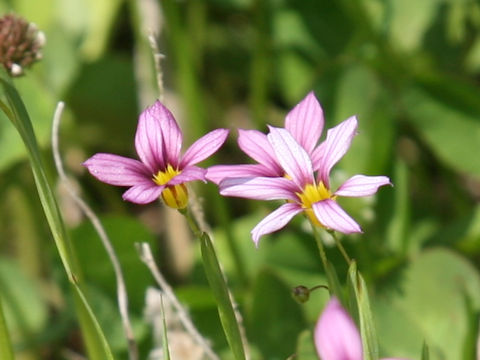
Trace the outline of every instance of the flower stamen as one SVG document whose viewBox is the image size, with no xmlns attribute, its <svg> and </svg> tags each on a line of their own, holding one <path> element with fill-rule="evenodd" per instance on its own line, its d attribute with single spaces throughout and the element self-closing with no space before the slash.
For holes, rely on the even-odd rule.
<svg viewBox="0 0 480 360">
<path fill-rule="evenodd" d="M 165 187 L 161 194 L 163 200 L 167 206 L 177 209 L 182 209 L 186 207 L 188 203 L 188 191 L 185 185 L 183 183 L 181 184 L 173 185 Z M 153 181 L 159 186 L 167 184 L 173 178 L 181 173 L 181 171 L 174 168 L 170 163 L 164 171 L 160 171 L 155 175 L 153 177 Z"/>
<path fill-rule="evenodd" d="M 329 190 L 321 180 L 318 185 L 314 184 L 307 184 L 301 193 L 295 193 L 298 197 L 306 215 L 312 223 L 316 225 L 322 227 L 326 227 L 320 223 L 315 215 L 313 210 L 312 205 L 317 202 L 328 199 L 335 199 L 335 195 L 334 197 Z"/>
</svg>

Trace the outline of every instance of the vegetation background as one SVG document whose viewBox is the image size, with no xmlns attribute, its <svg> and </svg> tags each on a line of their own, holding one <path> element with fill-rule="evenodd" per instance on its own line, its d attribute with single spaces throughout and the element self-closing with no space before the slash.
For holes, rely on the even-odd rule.
<svg viewBox="0 0 480 360">
<path fill-rule="evenodd" d="M 124 267 L 132 315 L 143 359 L 154 346 L 151 327 L 144 314 L 146 289 L 155 283 L 138 256 L 133 243 L 145 240 L 155 248 L 158 262 L 204 336 L 210 339 L 222 358 L 229 359 L 226 343 L 198 255 L 198 243 L 193 242 L 181 218 L 157 203 L 144 207 L 122 201 L 122 189 L 105 185 L 87 174 L 81 163 L 96 152 L 108 152 L 135 157 L 133 142 L 138 114 L 158 96 L 152 53 L 147 38 L 149 30 L 157 32 L 165 87 L 165 102 L 182 125 L 187 143 L 217 127 L 233 128 L 228 142 L 215 157 L 215 163 L 240 163 L 246 160 L 236 144 L 236 128 L 266 130 L 266 124 L 282 126 L 285 114 L 312 89 L 324 108 L 328 128 L 356 113 L 359 119 L 359 134 L 334 174 L 338 182 L 356 173 L 390 176 L 395 187 L 381 189 L 375 199 L 343 201 L 342 205 L 362 224 L 365 234 L 342 238 L 349 254 L 355 258 L 369 285 L 382 355 L 418 358 L 424 341 L 430 346 L 431 359 L 474 360 L 479 329 L 480 293 L 480 1 L 470 0 L 336 0 L 180 0 L 1 0 L 0 13 L 14 12 L 37 24 L 47 37 L 43 60 L 14 82 L 26 103 L 54 183 L 56 176 L 51 158 L 50 129 L 56 102 L 63 99 L 67 107 L 61 130 L 61 151 L 70 176 L 103 221 Z M 254 359 L 285 359 L 296 351 L 300 360 L 315 359 L 309 333 L 327 299 L 327 292 L 316 291 L 305 305 L 296 303 L 289 294 L 295 285 L 313 286 L 326 283 L 313 239 L 299 217 L 284 230 L 263 239 L 256 250 L 248 232 L 275 204 L 220 198 L 214 185 L 199 185 L 197 201 L 214 233 L 216 246 L 242 313 Z M 10 122 L 0 113 L 0 292 L 19 359 L 73 359 L 73 353 L 83 351 L 67 282 L 39 202 L 23 144 Z M 127 349 L 117 309 L 113 271 L 96 233 L 61 188 L 57 192 L 79 263 L 87 280 L 90 300 L 117 358 L 125 358 Z M 333 245 L 326 251 L 343 279 L 348 268 Z"/>
</svg>

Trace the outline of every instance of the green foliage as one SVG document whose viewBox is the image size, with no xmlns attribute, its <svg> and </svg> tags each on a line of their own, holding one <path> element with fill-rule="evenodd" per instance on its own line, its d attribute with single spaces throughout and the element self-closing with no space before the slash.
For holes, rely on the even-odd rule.
<svg viewBox="0 0 480 360">
<path fill-rule="evenodd" d="M 328 298 L 328 291 L 316 289 L 302 306 L 291 300 L 290 289 L 301 286 L 336 284 L 335 294 L 349 294 L 352 313 L 360 327 L 368 353 L 376 354 L 372 320 L 376 325 L 379 356 L 432 359 L 471 359 L 474 355 L 480 309 L 480 218 L 479 195 L 480 165 L 478 151 L 480 140 L 480 5 L 474 1 L 355 0 L 301 0 L 156 1 L 162 11 L 151 8 L 148 19 L 138 12 L 135 1 L 25 0 L 0 0 L 0 12 L 14 11 L 37 24 L 47 37 L 42 59 L 21 78 L 2 82 L 0 125 L 0 290 L 6 325 L 0 321 L 0 359 L 5 357 L 2 332 L 10 334 L 14 350 L 25 349 L 33 359 L 44 353 L 58 359 L 61 349 L 71 348 L 78 332 L 72 311 L 59 305 L 71 302 L 63 272 L 78 278 L 82 286 L 72 288 L 88 349 L 74 349 L 102 359 L 111 357 L 109 347 L 121 358 L 127 354 L 117 307 L 115 278 L 104 249 L 89 222 L 74 220 L 65 228 L 60 218 L 77 210 L 49 187 L 49 179 L 54 179 L 49 151 L 49 133 L 56 100 L 66 100 L 67 110 L 61 133 L 61 151 L 67 168 L 104 223 L 124 270 L 135 332 L 144 359 L 151 349 L 149 330 L 143 318 L 145 290 L 153 281 L 132 247 L 135 241 L 149 242 L 158 252 L 159 264 L 198 327 L 222 358 L 232 358 L 227 344 L 233 344 L 238 359 L 243 357 L 241 344 L 216 265 L 216 257 L 206 241 L 202 243 L 203 253 L 192 260 L 194 242 L 179 250 L 180 257 L 164 236 L 167 224 L 157 206 L 131 206 L 120 198 L 123 190 L 103 184 L 86 175 L 80 163 L 98 151 L 135 157 L 134 141 L 136 122 L 144 103 L 157 94 L 144 95 L 142 91 L 156 79 L 142 78 L 137 65 L 139 50 L 150 60 L 144 26 L 158 15 L 161 19 L 159 43 L 166 91 L 165 100 L 185 132 L 185 143 L 219 126 L 232 129 L 230 139 L 216 156 L 216 163 L 245 163 L 236 143 L 236 128 L 266 130 L 266 124 L 281 126 L 288 111 L 312 89 L 323 106 L 326 124 L 324 130 L 355 114 L 360 127 L 349 152 L 333 170 L 333 186 L 354 174 L 389 175 L 394 187 L 381 189 L 373 199 L 342 199 L 341 205 L 360 223 L 365 234 L 340 238 L 362 275 L 347 266 L 326 233 L 321 232 L 330 270 L 325 274 L 313 236 L 301 215 L 278 233 L 263 237 L 257 250 L 251 240 L 250 230 L 277 205 L 227 198 L 221 207 L 213 198 L 217 189 L 199 196 L 215 235 L 215 246 L 246 326 L 253 359 L 284 359 L 296 353 L 298 360 L 317 360 L 311 332 Z M 34 174 L 46 212 L 41 212 L 27 165 L 30 159 L 34 161 Z M 227 329 L 227 343 L 223 337 L 214 298 L 221 298 L 223 324 Z M 52 308 L 62 313 L 62 331 L 52 331 L 58 319 L 47 311 Z M 207 280 L 200 264 L 205 258 L 211 269 Z M 52 226 L 55 242 L 50 241 L 46 222 Z M 27 115 L 23 102 L 33 123 L 19 121 Z M 38 289 L 54 289 L 50 297 Z M 215 295 L 209 290 L 209 280 L 215 284 Z M 63 201 L 60 211 L 55 202 L 58 197 Z M 239 258 L 245 274 L 238 273 Z M 170 259 L 182 258 L 180 266 Z M 71 235 L 73 247 L 65 241 Z M 340 281 L 330 279 L 334 272 Z"/>
<path fill-rule="evenodd" d="M 207 234 L 203 233 L 200 237 L 203 263 L 206 275 L 212 291 L 217 303 L 218 311 L 225 335 L 236 360 L 240 360 L 245 359 L 244 347 L 240 331 L 238 322 L 235 315 L 231 298 L 222 272 L 212 242 Z"/>
</svg>

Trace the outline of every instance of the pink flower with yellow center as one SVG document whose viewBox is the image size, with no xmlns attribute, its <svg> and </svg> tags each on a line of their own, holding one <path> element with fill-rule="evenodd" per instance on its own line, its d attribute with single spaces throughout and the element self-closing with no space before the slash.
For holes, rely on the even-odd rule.
<svg viewBox="0 0 480 360">
<path fill-rule="evenodd" d="M 260 237 L 283 228 L 295 215 L 304 212 L 314 225 L 348 234 L 361 232 L 361 228 L 340 206 L 336 200 L 338 196 L 357 197 L 373 195 L 380 186 L 390 184 L 389 178 L 384 176 L 374 176 L 356 175 L 347 180 L 335 191 L 330 189 L 329 175 L 332 168 L 343 156 L 349 148 L 357 128 L 357 117 L 351 117 L 328 131 L 326 139 L 320 146 L 321 151 L 316 179 L 311 157 L 305 149 L 299 144 L 288 130 L 281 128 L 270 127 L 270 133 L 266 136 L 285 175 L 281 177 L 259 177 L 227 178 L 220 182 L 220 193 L 225 196 L 230 196 L 261 200 L 284 200 L 288 201 L 263 219 L 251 232 L 254 242 L 258 245 Z"/>
<path fill-rule="evenodd" d="M 267 138 L 267 135 L 257 130 L 245 130 L 239 129 L 238 144 L 241 149 L 259 164 L 221 165 L 212 166 L 208 170 L 207 175 L 207 179 L 217 184 L 227 178 L 256 177 L 260 176 L 267 177 L 281 177 L 285 175 L 285 172 L 277 158 L 275 152 Z M 311 92 L 288 113 L 285 119 L 285 127 L 305 150 L 310 155 L 314 169 L 317 170 L 320 163 L 321 151 L 321 146 L 316 147 L 322 133 L 324 122 L 323 111 L 313 92 Z"/>
<path fill-rule="evenodd" d="M 228 134 L 228 129 L 216 129 L 199 139 L 187 149 L 183 156 L 181 155 L 182 139 L 182 133 L 172 114 L 161 102 L 157 101 L 141 113 L 135 137 L 135 147 L 140 161 L 113 154 L 101 153 L 96 154 L 86 161 L 83 164 L 94 177 L 110 185 L 131 187 L 123 195 L 124 200 L 140 204 L 146 204 L 152 202 L 161 196 L 167 206 L 178 209 L 186 208 L 188 201 L 188 193 L 185 183 L 196 180 L 206 181 L 206 170 L 195 165 L 204 160 L 218 150 L 225 141 Z"/>
<path fill-rule="evenodd" d="M 363 351 L 361 337 L 352 319 L 341 305 L 337 298 L 332 297 L 319 318 L 316 325 L 314 333 L 314 340 L 317 353 L 320 359 L 325 360 L 363 360 Z M 383 358 L 379 360 L 403 360 L 399 358 Z"/>
</svg>

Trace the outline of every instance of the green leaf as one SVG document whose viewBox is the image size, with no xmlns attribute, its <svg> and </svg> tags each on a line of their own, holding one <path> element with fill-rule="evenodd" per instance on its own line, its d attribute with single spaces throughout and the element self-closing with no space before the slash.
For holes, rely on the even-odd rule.
<svg viewBox="0 0 480 360">
<path fill-rule="evenodd" d="M 11 338 L 7 327 L 6 320 L 4 314 L 1 293 L 0 294 L 0 358 L 6 360 L 14 360 L 14 356 L 13 349 L 11 342 Z"/>
<path fill-rule="evenodd" d="M 222 273 L 212 242 L 207 234 L 203 233 L 200 238 L 201 244 L 201 250 L 204 268 L 209 283 L 217 303 L 218 311 L 220 318 L 227 340 L 236 360 L 244 360 L 245 356 L 244 349 L 238 322 L 237 322 L 225 280 Z"/>
<path fill-rule="evenodd" d="M 475 267 L 468 261 L 452 251 L 442 248 L 434 248 L 417 255 L 402 275 L 402 280 L 398 289 L 397 295 L 390 294 L 378 298 L 375 304 L 379 334 L 381 334 L 382 350 L 386 355 L 404 358 L 417 358 L 424 340 L 428 344 L 431 360 L 452 359 L 462 359 L 464 352 L 467 338 L 472 329 L 469 323 L 471 315 L 466 308 L 465 296 L 468 295 L 472 308 L 480 309 L 480 275 Z"/>
<path fill-rule="evenodd" d="M 469 109 L 463 109 L 448 103 L 430 93 L 418 88 L 411 88 L 404 93 L 403 100 L 407 114 L 409 115 L 411 124 L 417 129 L 424 140 L 441 160 L 457 171 L 465 172 L 475 176 L 480 177 L 480 157 L 476 155 L 475 151 L 480 143 L 480 127 L 479 112 L 474 113 Z"/>
<path fill-rule="evenodd" d="M 370 304 L 367 286 L 361 274 L 357 270 L 355 261 L 352 261 L 349 270 L 348 283 L 351 294 L 355 297 L 356 308 L 357 309 L 363 348 L 363 355 L 365 360 L 378 360 L 378 348 L 376 332 Z"/>
<path fill-rule="evenodd" d="M 78 285 L 72 284 L 77 315 L 82 329 L 82 335 L 87 347 L 89 358 L 93 360 L 113 360 L 114 358 L 112 353 L 101 328 L 90 306 Z"/>
<path fill-rule="evenodd" d="M 47 320 L 47 307 L 39 289 L 33 281 L 25 274 L 17 263 L 4 257 L 0 257 L 0 291 L 2 298 L 4 313 L 13 335 L 17 333 L 22 336 L 37 333 L 44 327 Z"/>
<path fill-rule="evenodd" d="M 0 81 L 7 104 L 0 100 L 0 107 L 16 127 L 26 147 L 30 160 L 32 170 L 42 206 L 50 228 L 58 251 L 68 278 L 73 287 L 77 314 L 82 328 L 82 333 L 85 338 L 90 359 L 95 360 L 113 359 L 110 349 L 94 315 L 78 283 L 81 279 L 78 265 L 74 259 L 74 254 L 67 236 L 64 224 L 54 194 L 46 176 L 39 149 L 32 125 L 23 101 L 3 69 L 0 72 Z"/>
<path fill-rule="evenodd" d="M 285 359 L 295 351 L 296 347 L 296 340 L 298 335 L 305 327 L 305 323 L 301 305 L 294 300 L 291 295 L 291 289 L 274 272 L 269 269 L 265 269 L 257 274 L 252 296 L 252 303 L 248 318 L 249 332 L 253 341 L 263 354 L 264 358 L 273 359 Z"/>
</svg>

